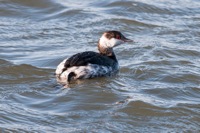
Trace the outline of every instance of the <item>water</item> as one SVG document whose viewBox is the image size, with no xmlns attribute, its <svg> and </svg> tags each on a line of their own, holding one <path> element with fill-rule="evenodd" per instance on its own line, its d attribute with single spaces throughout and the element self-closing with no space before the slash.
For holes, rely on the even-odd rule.
<svg viewBox="0 0 200 133">
<path fill-rule="evenodd" d="M 118 0 L 102 1 L 95 0 L 91 1 L 87 0 L 82 1 L 62 0 L 28 0 L 0 0 L 0 132 L 200 132 L 200 39 L 200 2 L 197 0 L 156 0 L 152 1 L 146 0 L 130 0 L 122 1 Z M 102 33 L 107 30 L 119 30 L 129 38 L 136 42 L 123 45 L 115 49 L 120 65 L 120 70 L 118 74 L 111 77 L 106 77 L 87 80 L 82 80 L 71 84 L 70 88 L 63 88 L 63 86 L 57 83 L 53 74 L 57 65 L 65 58 L 78 52 L 82 52 L 88 50 L 97 51 L 97 42 Z"/>
</svg>

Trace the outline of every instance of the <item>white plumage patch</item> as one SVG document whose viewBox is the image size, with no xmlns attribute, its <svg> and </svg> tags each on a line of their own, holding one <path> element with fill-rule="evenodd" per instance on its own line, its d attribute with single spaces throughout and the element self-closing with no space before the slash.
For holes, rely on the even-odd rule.
<svg viewBox="0 0 200 133">
<path fill-rule="evenodd" d="M 64 65 L 66 61 L 67 60 L 65 60 L 61 62 L 58 66 L 56 70 L 56 75 L 58 75 L 60 80 L 64 81 L 68 81 L 71 79 L 68 79 L 70 73 L 74 73 L 74 75 L 73 79 L 83 79 L 88 78 L 99 77 L 109 75 L 116 71 L 117 71 L 117 69 L 115 70 L 114 71 L 112 67 L 102 66 L 94 64 L 89 64 L 85 66 L 74 66 L 69 68 L 63 72 Z M 117 66 L 116 68 L 118 68 Z"/>
<path fill-rule="evenodd" d="M 100 41 L 99 42 L 102 47 L 107 48 L 112 48 L 121 44 L 125 42 L 124 41 L 114 38 L 109 39 L 104 36 L 106 35 L 103 35 L 100 39 Z"/>
<path fill-rule="evenodd" d="M 56 75 L 60 75 L 63 71 L 64 67 L 65 69 L 64 65 L 67 59 L 64 60 L 58 65 L 56 70 L 55 73 Z"/>
</svg>

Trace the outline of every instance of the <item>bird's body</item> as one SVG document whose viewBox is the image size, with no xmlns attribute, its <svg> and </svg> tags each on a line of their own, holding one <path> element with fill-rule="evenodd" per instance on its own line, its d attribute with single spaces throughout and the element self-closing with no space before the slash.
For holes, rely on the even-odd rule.
<svg viewBox="0 0 200 133">
<path fill-rule="evenodd" d="M 68 81 L 79 79 L 88 78 L 100 77 L 103 76 L 110 75 L 118 70 L 119 66 L 118 67 L 118 62 L 114 53 L 113 48 L 114 47 L 126 41 L 131 41 L 131 40 L 124 37 L 120 32 L 116 31 L 108 31 L 103 34 L 99 41 L 98 47 L 99 51 L 99 53 L 91 51 L 88 51 L 76 54 L 67 59 L 63 60 L 58 66 L 56 70 L 56 74 L 58 78 L 63 80 Z"/>
<path fill-rule="evenodd" d="M 57 68 L 56 72 L 57 74 L 59 73 L 60 78 L 66 78 L 69 82 L 72 78 L 73 79 L 90 78 L 103 76 L 112 74 L 114 72 L 118 70 L 118 63 L 116 58 L 115 55 L 110 57 L 108 56 L 102 55 L 102 54 L 91 51 L 86 51 L 88 52 L 84 52 L 76 54 L 60 63 L 60 64 Z"/>
</svg>

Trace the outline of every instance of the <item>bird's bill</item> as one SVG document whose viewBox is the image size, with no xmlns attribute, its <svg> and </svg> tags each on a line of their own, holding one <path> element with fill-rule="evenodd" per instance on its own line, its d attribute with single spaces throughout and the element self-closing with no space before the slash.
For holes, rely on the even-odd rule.
<svg viewBox="0 0 200 133">
<path fill-rule="evenodd" d="M 121 39 L 125 42 L 133 42 L 133 40 L 126 38 Z"/>
<path fill-rule="evenodd" d="M 121 39 L 122 41 L 127 42 L 133 42 L 133 40 L 127 38 L 123 35 L 122 34 Z"/>
</svg>

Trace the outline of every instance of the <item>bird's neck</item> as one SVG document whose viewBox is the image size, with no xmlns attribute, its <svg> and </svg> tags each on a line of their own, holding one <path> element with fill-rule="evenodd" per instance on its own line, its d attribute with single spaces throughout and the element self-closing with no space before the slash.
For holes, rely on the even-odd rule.
<svg viewBox="0 0 200 133">
<path fill-rule="evenodd" d="M 113 48 L 108 48 L 102 47 L 99 43 L 98 45 L 98 49 L 100 53 L 101 54 L 110 58 L 116 61 L 117 61 L 117 59 L 113 50 Z"/>
</svg>

